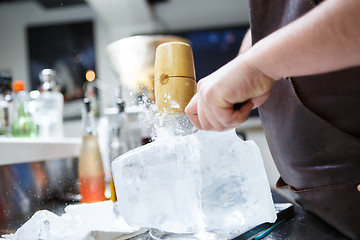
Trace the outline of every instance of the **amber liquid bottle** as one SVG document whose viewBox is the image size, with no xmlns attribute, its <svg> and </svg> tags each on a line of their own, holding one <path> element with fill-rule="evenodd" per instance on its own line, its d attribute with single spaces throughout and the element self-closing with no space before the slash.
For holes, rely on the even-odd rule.
<svg viewBox="0 0 360 240">
<path fill-rule="evenodd" d="M 97 136 L 95 135 L 94 118 L 92 112 L 90 108 L 90 102 L 86 97 L 84 100 L 85 110 L 83 113 L 83 120 L 84 134 L 82 138 L 82 143 L 80 151 L 78 171 L 79 183 L 79 192 L 81 196 L 81 203 L 89 203 L 102 201 L 106 200 L 105 193 L 105 177 L 103 165 Z"/>
</svg>

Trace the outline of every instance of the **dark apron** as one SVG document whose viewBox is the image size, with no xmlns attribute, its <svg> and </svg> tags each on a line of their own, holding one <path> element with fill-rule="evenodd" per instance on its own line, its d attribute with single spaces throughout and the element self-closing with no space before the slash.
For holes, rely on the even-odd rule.
<svg viewBox="0 0 360 240">
<path fill-rule="evenodd" d="M 269 98 L 259 109 L 261 120 L 272 155 L 281 177 L 277 183 L 277 187 L 294 202 L 298 203 L 352 239 L 360 239 L 360 68 L 353 68 L 330 73 L 304 77 L 286 78 L 276 81 Z M 253 44 L 314 8 L 319 2 L 311 0 L 249 0 L 250 18 Z"/>
</svg>

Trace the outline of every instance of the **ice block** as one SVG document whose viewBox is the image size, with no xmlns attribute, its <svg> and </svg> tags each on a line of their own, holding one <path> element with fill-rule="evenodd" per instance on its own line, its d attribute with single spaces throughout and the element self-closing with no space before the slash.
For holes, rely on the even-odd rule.
<svg viewBox="0 0 360 240">
<path fill-rule="evenodd" d="M 116 191 L 118 198 L 118 209 L 126 222 L 133 226 L 154 228 L 164 231 L 178 233 L 213 232 L 235 236 L 242 233 L 255 226 L 264 222 L 273 222 L 277 219 L 260 151 L 253 141 L 242 141 L 232 130 L 224 133 L 200 131 L 192 135 L 162 138 L 122 155 L 113 162 L 112 167 Z"/>
</svg>

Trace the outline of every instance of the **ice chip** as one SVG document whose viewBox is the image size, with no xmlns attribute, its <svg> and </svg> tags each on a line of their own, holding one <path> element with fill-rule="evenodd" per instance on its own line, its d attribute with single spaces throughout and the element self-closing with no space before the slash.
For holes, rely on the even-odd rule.
<svg viewBox="0 0 360 240">
<path fill-rule="evenodd" d="M 5 239 L 28 240 L 40 240 L 38 239 L 54 240 L 69 239 L 74 236 L 74 232 L 69 232 L 71 231 L 64 232 L 64 229 L 72 229 L 71 222 L 64 221 L 57 215 L 49 211 L 45 210 L 41 210 L 36 212 L 22 227 L 18 229 L 14 235 L 4 235 Z"/>
<path fill-rule="evenodd" d="M 116 191 L 118 198 L 118 207 L 121 214 L 127 223 L 133 226 L 153 228 L 168 232 L 178 233 L 213 232 L 229 234 L 235 236 L 244 232 L 255 226 L 265 222 L 273 222 L 277 219 L 265 170 L 259 149 L 253 141 L 242 141 L 232 130 L 224 133 L 200 131 L 186 136 L 174 136 L 158 139 L 151 143 L 131 151 L 117 158 L 112 164 L 112 168 Z"/>
</svg>

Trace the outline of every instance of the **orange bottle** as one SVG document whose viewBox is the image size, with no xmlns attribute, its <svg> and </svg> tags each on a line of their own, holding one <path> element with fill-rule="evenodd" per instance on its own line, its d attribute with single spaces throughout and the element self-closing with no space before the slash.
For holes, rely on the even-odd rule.
<svg viewBox="0 0 360 240">
<path fill-rule="evenodd" d="M 105 193 L 105 177 L 103 165 L 97 136 L 95 135 L 94 128 L 94 122 L 91 109 L 90 108 L 90 101 L 86 97 L 84 100 L 85 106 L 85 110 L 83 116 L 83 122 L 85 130 L 85 133 L 82 138 L 82 143 L 80 151 L 78 170 L 79 184 L 79 190 L 81 197 L 81 203 L 86 203 L 97 202 L 106 200 Z"/>
</svg>

